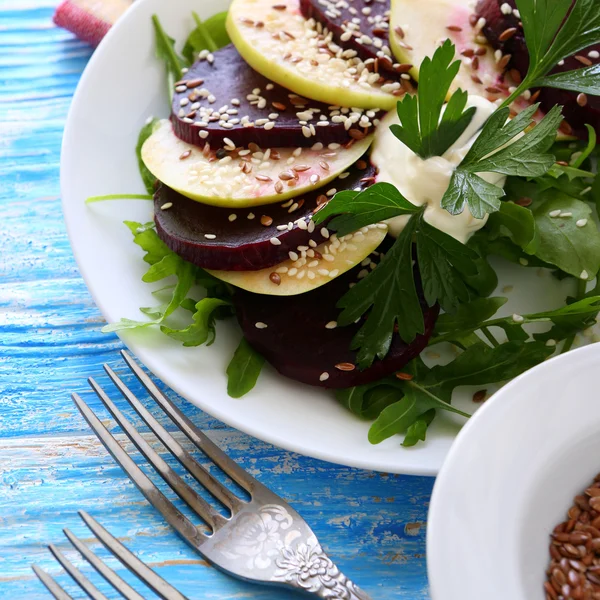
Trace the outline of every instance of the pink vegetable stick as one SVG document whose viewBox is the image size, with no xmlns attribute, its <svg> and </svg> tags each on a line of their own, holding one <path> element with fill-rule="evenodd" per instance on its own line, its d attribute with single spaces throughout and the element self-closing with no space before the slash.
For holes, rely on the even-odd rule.
<svg viewBox="0 0 600 600">
<path fill-rule="evenodd" d="M 132 3 L 133 0 L 64 0 L 58 7 L 53 18 L 55 24 L 72 32 L 81 39 L 95 46 L 99 44 L 101 40 L 110 28 Z"/>
</svg>

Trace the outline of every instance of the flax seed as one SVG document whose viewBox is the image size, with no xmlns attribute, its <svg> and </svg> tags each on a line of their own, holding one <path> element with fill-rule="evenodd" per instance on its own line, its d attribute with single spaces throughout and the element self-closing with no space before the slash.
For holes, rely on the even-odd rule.
<svg viewBox="0 0 600 600">
<path fill-rule="evenodd" d="M 350 371 L 354 371 L 356 367 L 354 364 L 347 362 L 343 362 L 335 365 L 335 368 L 341 371 L 350 372 Z"/>
<path fill-rule="evenodd" d="M 501 33 L 498 39 L 503 42 L 506 41 L 514 36 L 517 32 L 517 28 L 513 27 L 509 28 L 508 28 Z"/>
<path fill-rule="evenodd" d="M 278 273 L 274 272 L 272 272 L 269 276 L 270 281 L 276 285 L 280 285 L 281 283 L 281 277 Z"/>
<path fill-rule="evenodd" d="M 268 226 L 272 225 L 273 221 L 272 217 L 266 215 L 262 215 L 260 219 L 261 224 L 268 227 Z"/>
</svg>

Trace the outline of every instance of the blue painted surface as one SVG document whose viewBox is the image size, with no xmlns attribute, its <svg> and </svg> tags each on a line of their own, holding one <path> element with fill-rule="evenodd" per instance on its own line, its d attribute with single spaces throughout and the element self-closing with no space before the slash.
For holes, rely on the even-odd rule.
<svg viewBox="0 0 600 600">
<path fill-rule="evenodd" d="M 118 351 L 122 346 L 117 338 L 99 333 L 103 320 L 76 269 L 62 219 L 59 195 L 59 161 L 62 130 L 73 90 L 92 51 L 67 33 L 52 27 L 51 17 L 56 0 L 3 0 L 0 4 L 0 344 L 0 598 L 46 599 L 50 597 L 28 567 L 35 561 L 52 573 L 77 598 L 83 597 L 50 556 L 44 545 L 52 541 L 69 550 L 60 529 L 68 526 L 106 557 L 75 514 L 78 509 L 88 510 L 134 551 L 192 599 L 234 599 L 283 600 L 297 596 L 278 590 L 267 590 L 232 580 L 209 567 L 166 526 L 93 437 L 71 403 L 69 392 L 81 392 L 94 408 L 100 410 L 85 381 L 90 375 L 106 383 L 101 366 L 104 361 L 122 369 Z M 377 600 L 424 600 L 428 597 L 425 567 L 425 521 L 433 479 L 379 474 L 334 466 L 275 448 L 235 431 L 178 399 L 185 412 L 232 456 L 260 480 L 294 504 L 306 518 L 339 566 Z M 89 573 L 73 550 L 66 554 Z M 117 595 L 94 578 L 110 599 Z M 133 581 L 118 563 L 109 561 L 128 580 Z M 106 412 L 101 413 L 107 424 L 119 433 Z M 148 599 L 156 596 L 134 583 Z"/>
</svg>

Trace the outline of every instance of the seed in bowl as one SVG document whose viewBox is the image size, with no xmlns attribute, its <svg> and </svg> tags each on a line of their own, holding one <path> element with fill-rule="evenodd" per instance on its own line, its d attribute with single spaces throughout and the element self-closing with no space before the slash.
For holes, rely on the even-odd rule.
<svg viewBox="0 0 600 600">
<path fill-rule="evenodd" d="M 581 494 L 574 498 L 574 502 L 567 514 L 568 519 L 555 527 L 551 536 L 550 552 L 551 558 L 550 564 L 546 572 L 546 579 L 544 586 L 546 600 L 600 600 L 600 474 L 595 477 L 593 483 Z"/>
</svg>

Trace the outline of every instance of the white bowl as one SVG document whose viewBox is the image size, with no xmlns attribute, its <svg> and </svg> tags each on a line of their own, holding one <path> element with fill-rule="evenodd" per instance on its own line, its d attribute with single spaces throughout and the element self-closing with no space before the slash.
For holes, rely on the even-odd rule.
<svg viewBox="0 0 600 600">
<path fill-rule="evenodd" d="M 434 488 L 429 514 L 427 544 L 428 568 L 432 598 L 438 600 L 544 600 L 543 584 L 549 559 L 549 535 L 554 526 L 564 520 L 574 497 L 586 487 L 600 470 L 600 394 L 598 380 L 600 361 L 600 346 L 594 344 L 547 361 L 514 380 L 494 395 L 460 432 L 440 472 Z"/>
</svg>

